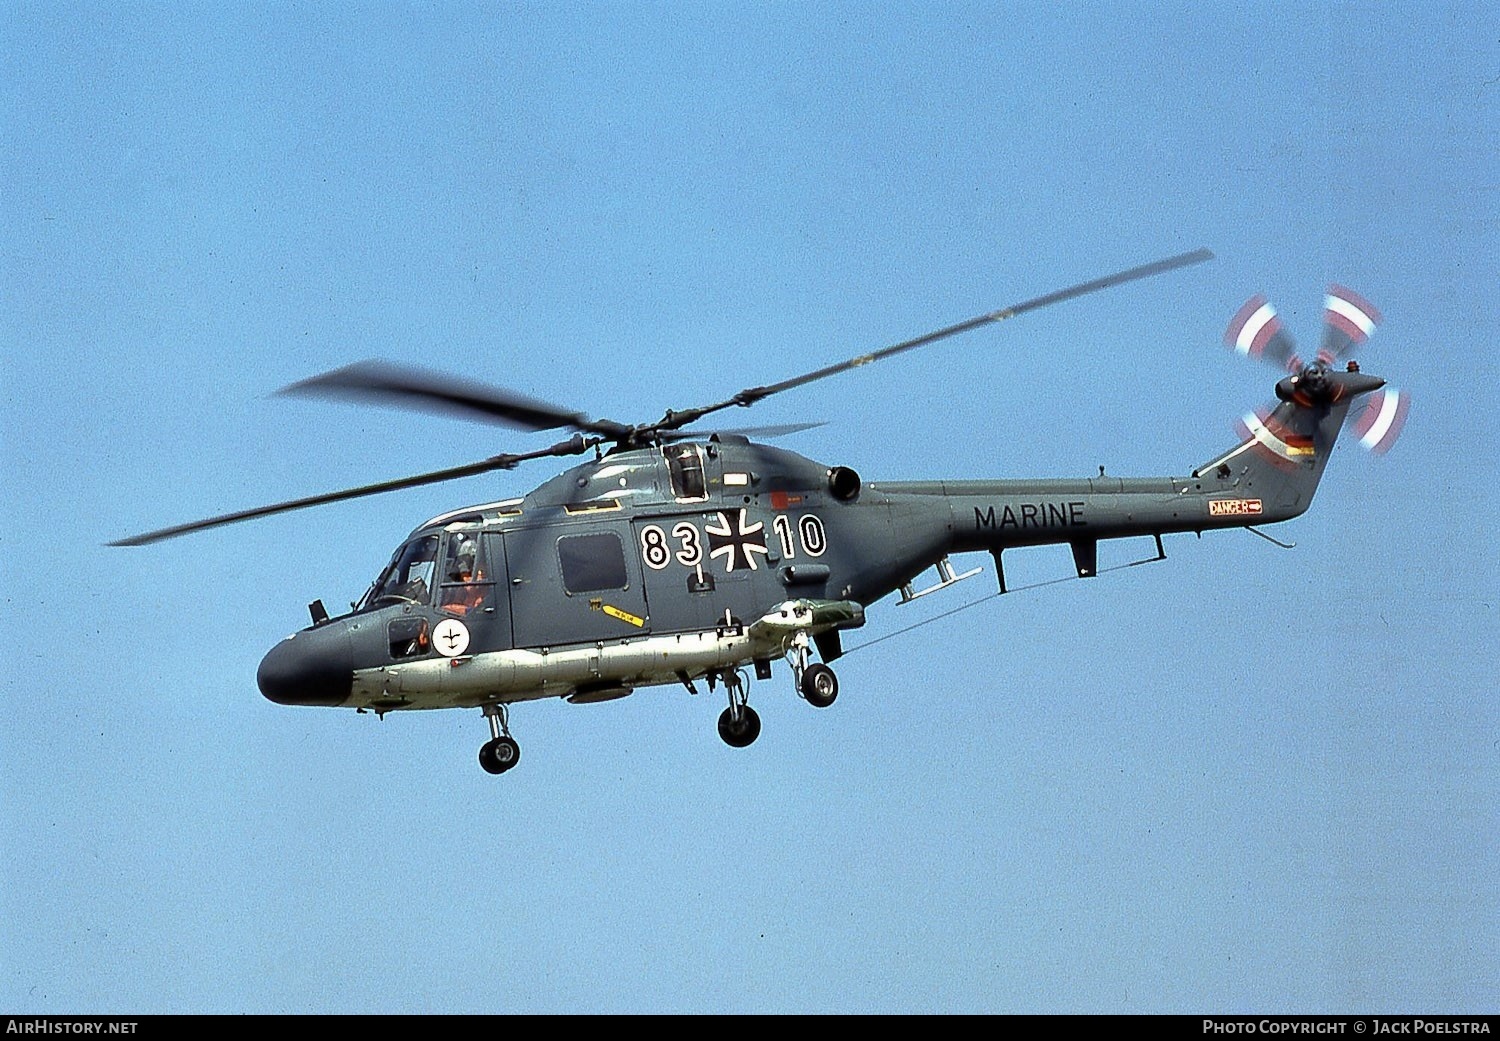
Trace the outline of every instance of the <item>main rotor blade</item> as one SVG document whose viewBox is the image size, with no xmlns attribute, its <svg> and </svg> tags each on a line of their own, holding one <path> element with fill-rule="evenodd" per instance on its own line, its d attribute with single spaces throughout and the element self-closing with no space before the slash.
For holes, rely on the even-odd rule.
<svg viewBox="0 0 1500 1041">
<path fill-rule="evenodd" d="M 748 438 L 773 439 L 825 426 L 825 421 L 727 428 L 714 428 L 698 430 L 683 430 L 663 431 L 659 436 L 663 442 L 674 442 L 693 439 L 706 440 L 713 435 L 718 434 L 743 436 Z"/>
<path fill-rule="evenodd" d="M 356 363 L 294 383 L 277 392 L 281 394 L 373 401 L 410 409 L 491 421 L 530 432 L 565 427 L 615 438 L 627 432 L 628 428 L 606 420 L 594 421 L 584 414 L 495 387 L 434 372 L 373 360 Z"/>
<path fill-rule="evenodd" d="M 769 396 L 960 334 L 990 323 L 996 322 L 1094 292 L 1195 264 L 1211 259 L 1214 255 L 1207 249 L 1201 249 L 1132 268 L 1021 302 L 875 351 L 770 385 L 745 389 L 726 401 L 707 406 L 669 413 L 654 429 L 676 429 L 711 413 L 734 405 L 748 406 Z"/>
<path fill-rule="evenodd" d="M 475 463 L 244 510 L 166 528 L 109 542 L 110 546 L 141 546 L 191 533 L 248 520 L 319 505 L 436 483 L 498 470 L 512 469 L 521 462 L 540 457 L 580 454 L 598 442 L 576 435 L 571 439 L 538 451 L 519 454 L 503 454 Z"/>
</svg>

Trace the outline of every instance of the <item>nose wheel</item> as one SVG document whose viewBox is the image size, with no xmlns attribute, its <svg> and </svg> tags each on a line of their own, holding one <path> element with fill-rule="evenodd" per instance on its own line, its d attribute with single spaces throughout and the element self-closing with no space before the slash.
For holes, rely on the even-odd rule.
<svg viewBox="0 0 1500 1041">
<path fill-rule="evenodd" d="M 508 733 L 508 707 L 502 704 L 484 705 L 484 713 L 489 722 L 492 738 L 480 748 L 478 756 L 481 767 L 487 772 L 494 775 L 501 774 L 515 767 L 520 760 L 520 750 L 517 742 Z"/>
</svg>

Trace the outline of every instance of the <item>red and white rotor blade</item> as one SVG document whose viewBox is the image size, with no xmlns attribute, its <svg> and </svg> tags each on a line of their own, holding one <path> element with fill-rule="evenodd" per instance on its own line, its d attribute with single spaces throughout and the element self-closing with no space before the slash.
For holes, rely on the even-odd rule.
<svg viewBox="0 0 1500 1041">
<path fill-rule="evenodd" d="M 1367 341 L 1382 319 L 1380 312 L 1367 300 L 1348 288 L 1331 283 L 1325 297 L 1325 331 L 1318 357 L 1320 362 L 1329 365 L 1351 353 Z"/>
<path fill-rule="evenodd" d="M 1294 341 L 1284 329 L 1275 309 L 1265 295 L 1257 295 L 1245 303 L 1230 322 L 1224 334 L 1225 344 L 1243 356 L 1264 360 L 1293 373 L 1300 371 L 1302 364 L 1296 353 Z"/>
<path fill-rule="evenodd" d="M 1362 447 L 1378 455 L 1383 455 L 1394 445 L 1404 427 L 1410 405 L 1410 396 L 1398 388 L 1386 386 L 1370 395 L 1363 410 L 1353 422 L 1353 431 Z"/>
</svg>

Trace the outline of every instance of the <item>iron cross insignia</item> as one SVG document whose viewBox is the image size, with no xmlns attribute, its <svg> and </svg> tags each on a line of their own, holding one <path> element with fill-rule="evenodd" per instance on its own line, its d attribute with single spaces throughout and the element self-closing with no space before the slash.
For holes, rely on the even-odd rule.
<svg viewBox="0 0 1500 1041">
<path fill-rule="evenodd" d="M 747 524 L 746 510 L 740 509 L 737 516 L 732 518 L 729 514 L 719 511 L 717 523 L 706 526 L 711 559 L 724 556 L 727 571 L 744 570 L 757 570 L 757 565 L 753 554 L 768 555 L 763 523 L 757 521 L 753 525 Z"/>
</svg>

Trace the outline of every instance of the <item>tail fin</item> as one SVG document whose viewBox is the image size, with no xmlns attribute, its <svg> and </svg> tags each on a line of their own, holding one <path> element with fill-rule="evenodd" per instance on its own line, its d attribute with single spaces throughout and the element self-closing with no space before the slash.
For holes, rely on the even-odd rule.
<svg viewBox="0 0 1500 1041">
<path fill-rule="evenodd" d="M 1356 372 L 1335 372 L 1314 368 L 1282 380 L 1276 387 L 1280 404 L 1267 415 L 1247 414 L 1240 424 L 1242 439 L 1235 447 L 1193 471 L 1195 478 L 1221 481 L 1222 490 L 1239 492 L 1236 508 L 1257 515 L 1264 524 L 1298 516 L 1308 509 L 1351 404 L 1360 395 L 1378 389 L 1385 381 Z"/>
</svg>

